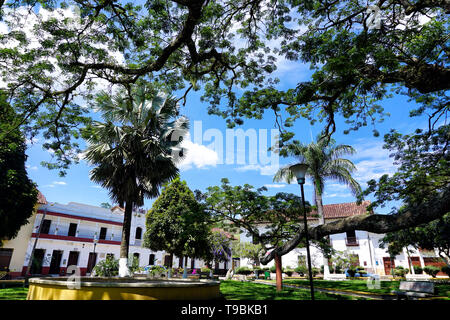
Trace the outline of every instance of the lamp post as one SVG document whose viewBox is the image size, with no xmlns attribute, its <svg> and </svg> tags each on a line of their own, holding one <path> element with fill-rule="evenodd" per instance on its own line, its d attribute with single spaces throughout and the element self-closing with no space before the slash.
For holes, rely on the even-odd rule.
<svg viewBox="0 0 450 320">
<path fill-rule="evenodd" d="M 296 178 L 298 183 L 301 188 L 301 192 L 303 211 L 304 225 L 306 244 L 307 255 L 308 267 L 309 278 L 310 282 L 311 300 L 315 300 L 314 297 L 314 291 L 312 273 L 311 259 L 309 245 L 309 238 L 307 224 L 307 220 L 305 204 L 304 190 L 303 186 L 305 182 L 305 178 L 306 172 L 308 168 L 308 164 L 300 163 L 291 166 L 290 169 Z"/>
</svg>

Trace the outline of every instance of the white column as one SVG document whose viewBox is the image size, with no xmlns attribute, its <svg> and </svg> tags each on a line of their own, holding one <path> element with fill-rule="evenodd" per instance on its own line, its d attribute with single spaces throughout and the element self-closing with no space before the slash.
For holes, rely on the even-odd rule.
<svg viewBox="0 0 450 320">
<path fill-rule="evenodd" d="M 79 237 L 79 232 L 81 228 L 81 220 L 78 220 L 76 233 L 75 236 L 78 237 Z"/>
<path fill-rule="evenodd" d="M 418 253 L 421 266 L 422 269 L 423 267 L 424 269 L 425 265 L 422 254 L 421 255 L 420 249 L 417 249 L 417 251 Z"/>
<path fill-rule="evenodd" d="M 54 234 L 55 235 L 57 235 L 59 230 L 60 224 L 60 217 L 58 217 L 56 223 Z"/>
</svg>

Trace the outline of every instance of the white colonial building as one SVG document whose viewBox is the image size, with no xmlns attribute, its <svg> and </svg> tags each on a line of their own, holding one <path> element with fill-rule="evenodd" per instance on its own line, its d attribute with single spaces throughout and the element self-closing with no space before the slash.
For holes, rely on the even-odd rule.
<svg viewBox="0 0 450 320">
<path fill-rule="evenodd" d="M 386 249 L 380 248 L 380 241 L 385 235 L 363 231 L 355 230 L 354 231 L 331 235 L 330 240 L 332 246 L 335 250 L 348 253 L 355 256 L 359 262 L 357 265 L 364 267 L 368 273 L 383 275 L 387 275 L 391 274 L 391 269 L 400 266 L 409 269 L 411 265 L 424 267 L 429 265 L 440 266 L 444 264 L 435 252 L 421 250 L 417 250 L 411 247 L 408 248 L 409 256 L 405 248 L 401 254 L 392 259 Z M 372 212 L 367 212 L 367 207 L 371 202 L 365 201 L 359 206 L 354 203 L 345 203 L 324 205 L 324 213 L 325 221 L 328 222 L 356 215 L 365 214 L 372 214 Z M 300 255 L 306 257 L 306 248 L 297 248 L 282 257 L 282 266 L 294 268 L 297 267 Z M 319 268 L 323 265 L 323 256 L 320 250 L 316 247 L 312 245 L 310 249 L 311 254 L 312 266 Z M 308 225 L 313 226 L 318 224 L 318 218 L 313 218 L 318 212 L 312 212 L 310 217 L 308 217 Z M 239 264 L 242 266 L 250 266 L 252 262 L 249 259 L 241 258 Z M 251 238 L 245 236 L 245 231 L 241 237 L 241 242 L 252 242 Z M 274 260 L 267 265 L 270 267 L 274 265 Z M 446 276 L 441 271 L 437 276 Z"/>
<path fill-rule="evenodd" d="M 64 275 L 68 266 L 74 265 L 80 269 L 81 275 L 89 275 L 96 264 L 108 256 L 119 258 L 124 210 L 117 206 L 110 209 L 84 204 L 71 202 L 67 204 L 48 203 L 40 193 L 37 210 L 29 220 L 28 224 L 22 227 L 17 237 L 9 241 L 5 241 L 0 249 L 0 269 L 9 269 L 11 277 L 17 277 L 24 276 L 27 270 L 32 250 L 35 243 L 34 262 L 29 273 L 35 275 Z M 133 212 L 131 226 L 129 256 L 138 257 L 140 267 L 151 265 L 169 265 L 170 255 L 162 251 L 154 252 L 147 248 L 141 247 L 145 230 L 145 211 Z M 191 269 L 205 267 L 204 261 L 187 258 L 174 257 L 172 267 L 179 267 L 184 265 Z M 223 272 L 232 264 L 222 263 L 217 263 L 211 267 Z"/>
<path fill-rule="evenodd" d="M 25 276 L 33 246 L 35 246 L 34 257 L 35 262 L 30 270 L 32 275 L 65 275 L 68 266 L 74 265 L 80 269 L 81 275 L 89 275 L 96 264 L 108 256 L 119 257 L 124 210 L 117 206 L 110 209 L 84 204 L 71 202 L 67 204 L 48 203 L 43 195 L 39 193 L 38 207 L 27 225 L 22 226 L 17 237 L 9 241 L 5 241 L 0 249 L 0 270 L 9 269 L 11 278 Z M 335 250 L 344 251 L 357 257 L 358 265 L 363 266 L 367 272 L 381 275 L 390 274 L 392 268 L 399 266 L 409 268 L 411 264 L 423 267 L 429 265 L 439 266 L 443 264 L 435 252 L 410 249 L 409 257 L 406 250 L 392 260 L 386 249 L 380 248 L 379 241 L 385 235 L 356 230 L 351 232 L 330 235 L 330 242 Z M 170 255 L 162 251 L 154 252 L 141 246 L 145 228 L 145 212 L 139 211 L 133 213 L 130 239 L 129 256 L 138 257 L 140 267 L 151 265 L 169 265 Z M 369 202 L 363 202 L 359 207 L 354 203 L 329 204 L 324 206 L 324 215 L 327 222 L 355 215 L 366 214 Z M 297 267 L 300 256 L 306 256 L 306 248 L 297 248 L 282 257 L 282 267 Z M 174 257 L 173 267 L 186 266 L 191 269 L 205 267 L 205 261 L 186 258 Z M 312 266 L 319 268 L 323 265 L 323 257 L 319 248 L 311 246 Z M 223 274 L 232 266 L 231 261 L 224 263 L 217 263 L 212 266 L 216 273 Z M 244 258 L 234 259 L 234 266 L 250 266 L 252 262 Z M 313 212 L 308 219 L 309 225 L 316 225 L 318 221 Z M 240 236 L 240 242 L 253 242 L 243 232 Z M 437 276 L 445 276 L 442 272 Z M 273 260 L 268 266 L 273 266 Z M 42 222 L 41 233 L 39 230 Z"/>
</svg>

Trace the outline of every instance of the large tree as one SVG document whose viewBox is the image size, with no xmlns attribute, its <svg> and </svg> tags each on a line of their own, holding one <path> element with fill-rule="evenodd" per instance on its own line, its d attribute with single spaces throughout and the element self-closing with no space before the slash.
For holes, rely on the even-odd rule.
<svg viewBox="0 0 450 320">
<path fill-rule="evenodd" d="M 297 141 L 282 148 L 280 154 L 293 157 L 299 162 L 307 164 L 308 168 L 306 174 L 312 181 L 314 189 L 314 201 L 317 208 L 319 224 L 325 224 L 325 219 L 323 211 L 323 203 L 322 198 L 324 193 L 326 180 L 335 180 L 348 186 L 354 195 L 359 195 L 361 192 L 361 188 L 358 182 L 351 175 L 356 169 L 355 165 L 349 160 L 341 156 L 354 154 L 356 152 L 353 147 L 346 145 L 336 145 L 334 140 L 327 140 L 318 138 L 319 141 L 304 145 Z M 285 181 L 289 183 L 297 180 L 288 166 L 278 170 L 274 177 L 274 181 Z M 324 253 L 324 270 L 326 276 L 329 273 L 327 256 Z"/>
<path fill-rule="evenodd" d="M 144 239 L 143 246 L 149 248 L 154 251 L 166 251 L 171 255 L 170 263 L 172 265 L 173 255 L 180 257 L 203 258 L 210 262 L 214 257 L 210 244 L 211 231 L 209 215 L 196 200 L 193 192 L 190 190 L 185 181 L 181 181 L 179 176 L 169 184 L 166 184 L 163 188 L 160 195 L 146 215 L 146 231 L 144 235 Z"/>
<path fill-rule="evenodd" d="M 91 170 L 91 179 L 109 191 L 111 199 L 125 208 L 120 251 L 120 277 L 129 274 L 127 267 L 131 222 L 133 209 L 143 205 L 145 197 L 155 197 L 159 195 L 159 188 L 165 183 L 176 177 L 178 173 L 176 163 L 182 158 L 182 152 L 179 146 L 188 126 L 187 118 L 178 117 L 178 106 L 175 100 L 169 96 L 157 95 L 147 86 L 134 87 L 130 92 L 119 92 L 113 97 L 106 93 L 99 94 L 97 98 L 97 108 L 101 112 L 105 122 L 98 122 L 90 128 L 89 146 L 85 152 L 85 158 L 96 167 Z"/>
<path fill-rule="evenodd" d="M 380 104 L 392 93 L 403 94 L 420 105 L 413 115 L 428 114 L 431 126 L 446 115 L 449 108 L 447 91 L 450 86 L 448 62 L 448 14 L 450 9 L 447 1 L 369 1 L 347 0 L 342 1 L 242 0 L 237 1 L 191 0 L 146 1 L 143 5 L 123 4 L 113 0 L 99 1 L 72 0 L 79 10 L 67 10 L 67 2 L 49 1 L 12 0 L 1 3 L 2 16 L 8 27 L 0 40 L 5 46 L 0 50 L 1 74 L 9 100 L 18 114 L 15 125 L 24 124 L 30 136 L 43 130 L 47 141 L 45 147 L 54 149 L 57 161 L 48 166 L 66 169 L 78 154 L 76 141 L 80 128 L 91 120 L 86 113 L 90 110 L 75 98 L 85 97 L 88 101 L 96 83 L 127 87 L 143 78 L 154 81 L 167 88 L 184 90 L 182 101 L 191 90 L 204 89 L 203 99 L 210 103 L 209 112 L 226 117 L 229 125 L 241 124 L 244 118 L 261 118 L 266 110 L 273 112 L 280 129 L 282 143 L 292 139 L 294 133 L 290 129 L 296 119 L 305 118 L 312 122 L 324 121 L 327 138 L 336 130 L 335 116 L 343 116 L 348 124 L 343 129 L 347 132 L 383 120 L 387 113 Z M 276 55 L 311 66 L 313 75 L 306 81 L 299 81 L 295 87 L 281 91 L 277 80 L 267 76 L 276 69 Z M 446 213 L 447 194 L 442 190 L 426 208 L 421 218 L 430 221 Z M 415 216 L 423 206 L 414 204 L 407 209 Z M 411 226 L 415 221 L 406 219 L 408 223 L 399 220 L 397 227 Z M 247 91 L 241 96 L 237 94 L 239 87 Z M 40 6 L 51 12 L 38 13 Z M 382 23 L 373 23 L 377 14 Z M 63 9 L 59 15 L 54 8 Z"/>
<path fill-rule="evenodd" d="M 280 192 L 273 196 L 267 196 L 262 193 L 268 190 L 264 187 L 255 190 L 253 186 L 246 184 L 243 186 L 231 186 L 228 179 L 223 177 L 221 186 L 212 186 L 207 188 L 207 192 L 198 196 L 214 220 L 218 223 L 222 222 L 222 227 L 244 233 L 251 238 L 254 244 L 260 244 L 263 248 L 261 255 L 265 252 L 276 248 L 285 244 L 287 240 L 297 233 L 303 220 L 301 198 L 293 194 Z M 281 259 L 281 255 L 274 254 L 277 278 L 277 290 L 281 290 L 282 286 L 281 269 L 282 271 Z M 306 209 L 310 211 L 310 206 L 308 202 Z"/>
<path fill-rule="evenodd" d="M 0 247 L 3 240 L 8 240 L 16 237 L 18 232 L 22 226 L 28 223 L 28 220 L 32 215 L 36 205 L 38 192 L 34 183 L 28 177 L 25 164 L 27 157 L 25 153 L 26 149 L 25 139 L 19 128 L 14 128 L 12 125 L 16 115 L 13 109 L 6 101 L 6 97 L 0 93 L 0 132 L 8 134 L 0 141 L 0 243 Z"/>
</svg>

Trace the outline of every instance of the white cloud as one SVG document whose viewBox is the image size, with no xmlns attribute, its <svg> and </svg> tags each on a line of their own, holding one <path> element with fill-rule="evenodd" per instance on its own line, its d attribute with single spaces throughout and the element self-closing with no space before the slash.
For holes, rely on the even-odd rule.
<svg viewBox="0 0 450 320">
<path fill-rule="evenodd" d="M 57 186 L 63 186 L 67 185 L 67 183 L 63 181 L 53 181 L 52 183 L 48 185 L 44 185 L 44 187 L 48 187 L 53 188 Z"/>
<path fill-rule="evenodd" d="M 269 188 L 283 188 L 287 186 L 286 184 L 265 184 L 264 187 Z"/>
<path fill-rule="evenodd" d="M 38 170 L 38 168 L 39 167 L 35 166 L 26 165 L 26 168 L 30 170 Z"/>
<path fill-rule="evenodd" d="M 340 192 L 335 193 L 331 193 L 325 192 L 323 196 L 325 198 L 333 198 L 337 197 L 344 198 L 352 197 L 352 194 L 350 193 L 338 193 Z"/>
<path fill-rule="evenodd" d="M 179 169 L 185 171 L 190 169 L 195 168 L 205 169 L 209 167 L 214 167 L 218 164 L 219 160 L 219 156 L 214 150 L 210 149 L 205 146 L 191 142 L 190 135 L 186 135 L 188 136 L 182 142 L 181 146 L 185 151 L 185 156 L 179 165 Z"/>
</svg>

